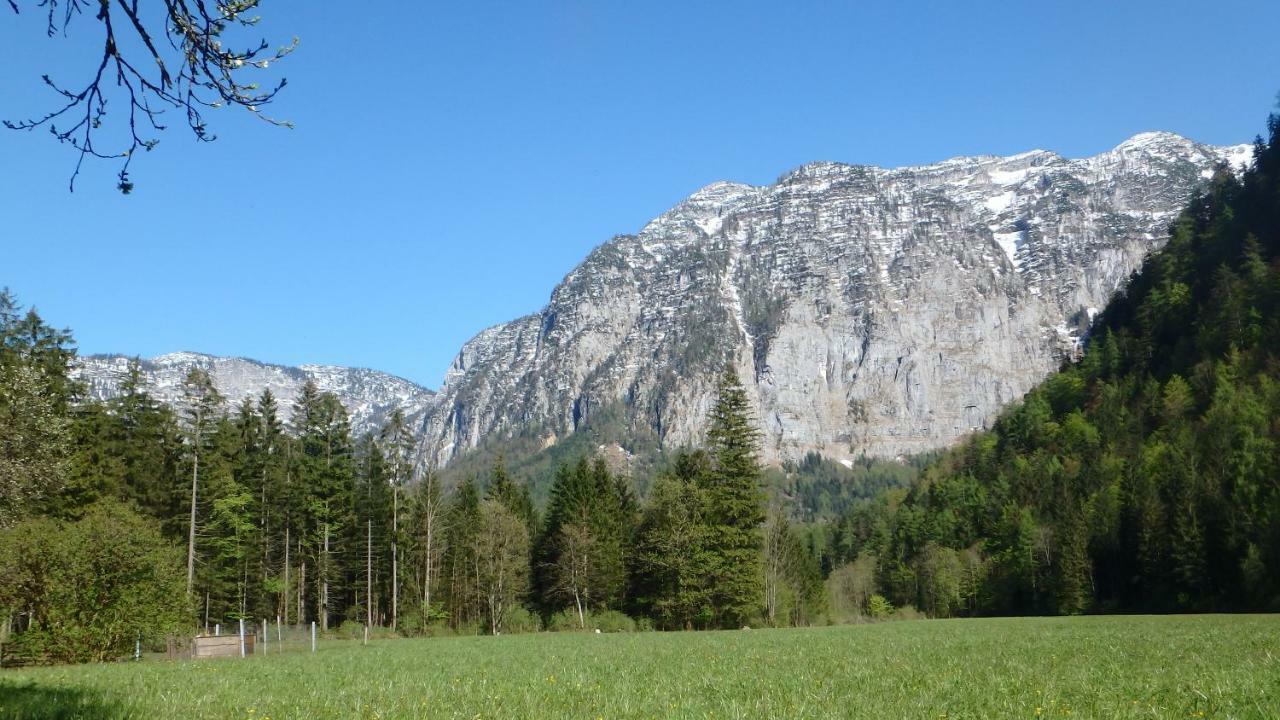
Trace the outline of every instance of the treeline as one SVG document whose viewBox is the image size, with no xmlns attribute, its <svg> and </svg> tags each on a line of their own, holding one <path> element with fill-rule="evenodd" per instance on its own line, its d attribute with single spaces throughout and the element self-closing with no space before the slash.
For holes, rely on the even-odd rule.
<svg viewBox="0 0 1280 720">
<path fill-rule="evenodd" d="M 339 398 L 306 384 L 286 419 L 269 390 L 229 408 L 209 375 L 198 367 L 187 375 L 176 407 L 162 405 L 149 393 L 137 362 L 131 364 L 116 396 L 104 402 L 85 401 L 69 372 L 75 352 L 69 332 L 53 330 L 6 292 L 0 298 L 5 396 L 0 396 L 6 479 L 0 511 L 0 609 L 6 609 L 9 650 L 60 660 L 91 659 L 129 650 L 137 633 L 183 632 L 243 618 L 317 624 L 323 633 L 349 622 L 386 627 L 403 634 L 445 631 L 501 633 L 504 629 L 613 627 L 702 628 L 809 622 L 823 602 L 818 562 L 777 506 L 767 514 L 755 431 L 744 392 L 731 371 L 722 378 L 705 448 L 682 451 L 655 481 L 646 503 L 634 496 L 632 479 L 614 473 L 603 459 L 581 458 L 556 468 L 543 513 L 536 508 L 526 484 L 512 479 L 500 457 L 484 472 L 450 488 L 417 462 L 415 435 L 398 412 L 377 433 L 355 438 Z M 99 591 L 79 594 L 47 582 L 60 562 L 43 552 L 37 537 L 88 538 L 115 533 L 110 528 L 129 528 L 136 551 L 113 564 L 109 558 L 64 581 Z M 78 599 L 109 596 L 123 606 L 158 607 L 141 625 L 130 620 L 98 634 Z M 149 605 L 141 599 L 177 594 Z"/>
<path fill-rule="evenodd" d="M 1239 179 L 1223 168 L 1173 224 L 1168 245 L 1152 255 L 1097 320 L 1082 358 L 1064 367 L 999 418 L 992 431 L 979 434 L 929 468 L 911 490 L 893 492 L 853 509 L 829 529 L 826 560 L 855 604 L 878 592 L 897 603 L 911 603 L 933 615 L 1280 609 L 1280 259 L 1280 120 L 1271 116 L 1268 142 L 1257 141 L 1252 169 Z"/>
</svg>

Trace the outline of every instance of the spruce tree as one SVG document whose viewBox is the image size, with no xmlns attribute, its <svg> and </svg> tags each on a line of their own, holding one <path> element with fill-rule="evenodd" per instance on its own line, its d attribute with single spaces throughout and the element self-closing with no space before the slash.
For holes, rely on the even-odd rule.
<svg viewBox="0 0 1280 720">
<path fill-rule="evenodd" d="M 480 531 L 480 513 L 481 499 L 473 477 L 465 481 L 457 488 L 446 512 L 445 521 L 447 532 L 443 563 L 443 579 L 447 584 L 449 619 L 451 626 L 455 629 L 477 620 L 481 617 L 479 589 L 477 582 L 478 566 L 477 549 L 477 538 Z"/>
<path fill-rule="evenodd" d="M 416 440 L 401 409 L 397 408 L 382 429 L 380 435 L 383 452 L 389 462 L 389 478 L 392 491 L 390 541 L 391 569 L 391 629 L 396 630 L 399 614 L 401 533 L 400 522 L 402 489 L 411 482 L 415 474 L 415 462 Z"/>
<path fill-rule="evenodd" d="M 763 542 L 764 500 L 759 459 L 759 431 L 755 425 L 747 395 L 734 369 L 729 365 L 719 379 L 716 401 L 710 413 L 707 440 L 712 463 L 711 472 L 704 476 L 705 520 L 709 537 L 709 552 L 714 561 L 710 569 L 715 624 L 724 627 L 739 626 L 760 612 L 763 599 Z"/>
<path fill-rule="evenodd" d="M 710 527 L 705 519 L 705 488 L 712 473 L 710 459 L 703 450 L 677 453 L 670 470 L 663 473 L 654 481 L 638 531 L 635 550 L 634 603 L 653 616 L 659 626 L 668 629 L 688 629 L 709 624 L 714 616 L 712 604 L 714 590 L 712 569 L 721 562 L 712 549 Z"/>
<path fill-rule="evenodd" d="M 183 383 L 183 419 L 190 464 L 191 477 L 188 528 L 187 571 L 187 595 L 191 596 L 195 577 L 197 519 L 201 465 L 212 430 L 220 413 L 223 400 L 210 375 L 202 369 L 197 367 L 190 370 Z"/>
</svg>

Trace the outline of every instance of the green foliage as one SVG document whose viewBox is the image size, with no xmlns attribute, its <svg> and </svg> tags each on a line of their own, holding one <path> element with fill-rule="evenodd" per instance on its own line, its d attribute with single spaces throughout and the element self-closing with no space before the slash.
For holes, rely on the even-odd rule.
<svg viewBox="0 0 1280 720">
<path fill-rule="evenodd" d="M 538 589 L 544 598 L 583 607 L 587 610 L 621 607 L 627 600 L 632 545 L 638 517 L 638 506 L 624 478 L 614 476 L 602 458 L 590 463 L 583 457 L 573 466 L 561 466 L 553 483 L 545 523 L 538 541 L 534 558 Z"/>
<path fill-rule="evenodd" d="M 513 481 L 527 486 L 535 505 L 544 506 L 549 502 L 551 486 L 559 466 L 573 466 L 580 458 L 591 458 L 597 454 L 601 446 L 618 446 L 627 453 L 625 468 L 636 491 L 644 490 L 646 482 L 665 461 L 658 437 L 649 425 L 647 418 L 638 416 L 636 410 L 621 402 L 609 402 L 595 407 L 569 432 L 563 428 L 547 428 L 527 429 L 512 437 L 493 436 L 482 441 L 478 447 L 453 460 L 441 472 L 441 482 L 446 487 L 456 487 L 466 479 L 481 476 L 489 472 L 500 459 Z M 548 446 L 548 440 L 553 433 L 558 437 Z"/>
<path fill-rule="evenodd" d="M 24 314 L 8 288 L 0 291 L 0 529 L 36 511 L 42 501 L 56 501 L 56 494 L 65 485 L 65 469 L 70 449 L 70 400 L 76 389 L 67 369 L 75 353 L 70 333 L 49 327 L 32 308 Z"/>
<path fill-rule="evenodd" d="M 637 630 L 637 622 L 629 616 L 616 610 L 605 610 L 591 614 L 588 619 L 588 627 L 598 630 L 603 633 L 633 632 Z"/>
<path fill-rule="evenodd" d="M 765 471 L 767 486 L 781 491 L 789 500 L 788 507 L 791 518 L 809 522 L 834 520 L 840 517 L 857 504 L 874 498 L 889 490 L 908 487 L 919 475 L 920 469 L 934 459 L 934 454 L 916 456 L 903 461 L 861 457 L 847 466 L 812 451 L 798 462 L 786 462 L 780 470 L 771 468 Z"/>
<path fill-rule="evenodd" d="M 892 614 L 894 609 L 891 603 L 883 595 L 875 594 L 868 599 L 867 606 L 867 615 L 874 619 L 884 619 L 888 617 Z"/>
<path fill-rule="evenodd" d="M 502 626 L 502 632 L 508 634 L 537 633 L 543 628 L 539 616 L 522 606 L 518 606 L 508 612 Z"/>
<path fill-rule="evenodd" d="M 636 555 L 636 604 L 651 614 L 663 628 L 692 628 L 694 624 L 706 622 L 710 616 L 711 591 L 708 567 L 715 562 L 708 541 L 710 531 L 704 514 L 706 477 L 710 474 L 710 462 L 706 452 L 678 453 L 670 471 L 662 475 L 654 482 L 638 532 Z"/>
<path fill-rule="evenodd" d="M 761 608 L 763 567 L 761 527 L 765 518 L 759 450 L 759 436 L 746 393 L 732 367 L 728 366 L 720 379 L 716 400 L 708 418 L 707 443 L 712 464 L 709 473 L 698 476 L 702 483 L 708 566 L 704 568 L 710 587 L 712 624 L 723 627 L 737 627 L 748 621 Z"/>
<path fill-rule="evenodd" d="M 89 509 L 82 519 L 71 523 L 45 518 L 28 520 L 0 532 L 0 607 L 18 615 L 17 652 L 37 661 L 74 662 L 111 660 L 132 652 L 135 641 L 144 635 L 153 638 L 188 627 L 192 616 L 185 597 L 181 555 L 143 517 L 118 504 L 104 502 Z"/>
<path fill-rule="evenodd" d="M 530 579 L 529 559 L 530 555 L 529 530 L 524 520 L 497 496 L 480 502 L 478 523 L 474 550 L 476 590 L 480 598 L 484 615 L 491 633 L 495 635 L 505 632 L 507 622 L 524 607 L 520 605 L 529 589 Z"/>
<path fill-rule="evenodd" d="M 912 604 L 937 617 L 959 613 L 1077 613 L 1116 609 L 1152 611 L 1280 608 L 1280 457 L 1280 301 L 1280 122 L 1272 118 L 1270 142 L 1257 145 L 1254 169 L 1240 179 L 1221 171 L 1175 222 L 1167 247 L 1155 253 L 1097 319 L 1082 358 L 1063 367 L 997 420 L 994 427 L 927 467 L 905 496 L 854 505 L 830 530 L 829 567 L 836 567 L 865 551 L 882 558 L 876 583 L 898 604 Z"/>
</svg>

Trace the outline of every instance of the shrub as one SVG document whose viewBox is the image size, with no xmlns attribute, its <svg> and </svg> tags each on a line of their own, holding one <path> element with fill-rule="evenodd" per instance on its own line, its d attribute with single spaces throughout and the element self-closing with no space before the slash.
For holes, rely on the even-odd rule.
<svg viewBox="0 0 1280 720">
<path fill-rule="evenodd" d="M 415 637 L 423 635 L 424 627 L 420 614 L 416 611 L 412 611 L 402 615 L 398 619 L 398 631 L 400 635 L 407 637 Z"/>
<path fill-rule="evenodd" d="M 635 620 L 623 613 L 611 610 L 607 610 L 589 614 L 587 620 L 589 629 L 597 629 L 603 632 L 633 632 L 637 629 Z"/>
<path fill-rule="evenodd" d="M 163 538 L 154 525 L 126 506 L 109 502 L 92 506 L 80 521 L 67 523 L 45 518 L 28 520 L 0 533 L 0 612 L 19 614 L 20 637 L 16 646 L 28 661 L 62 663 L 111 660 L 130 654 L 138 637 L 180 632 L 193 621 L 185 590 L 185 574 L 181 551 Z"/>
<path fill-rule="evenodd" d="M 567 609 L 551 615 L 547 623 L 547 630 L 553 632 L 579 632 L 585 630 L 580 623 L 576 610 Z"/>
<path fill-rule="evenodd" d="M 421 633 L 422 637 L 453 637 L 461 634 L 446 622 L 440 621 L 435 621 L 422 628 Z M 478 634 L 477 630 L 473 629 L 469 634 Z"/>
<path fill-rule="evenodd" d="M 891 603 L 882 595 L 876 594 L 870 597 L 867 602 L 867 612 L 870 617 L 877 619 L 887 618 L 892 613 L 894 609 Z"/>
<path fill-rule="evenodd" d="M 364 624 L 353 620 L 345 620 L 340 626 L 331 632 L 332 636 L 339 639 L 362 639 L 364 632 Z"/>
<path fill-rule="evenodd" d="M 518 606 L 509 612 L 502 626 L 502 632 L 506 634 L 532 633 L 541 630 L 541 623 L 538 617 L 522 606 Z"/>
<path fill-rule="evenodd" d="M 926 615 L 918 610 L 913 605 L 905 605 L 893 611 L 889 619 L 896 620 L 916 620 L 927 619 Z"/>
<path fill-rule="evenodd" d="M 634 632 L 638 628 L 635 620 L 627 615 L 618 611 L 608 610 L 599 611 L 586 614 L 586 627 L 582 627 L 575 609 L 567 609 L 551 616 L 547 623 L 547 630 L 554 632 L 593 632 L 597 629 L 601 632 Z M 652 629 L 651 621 L 647 629 Z"/>
</svg>

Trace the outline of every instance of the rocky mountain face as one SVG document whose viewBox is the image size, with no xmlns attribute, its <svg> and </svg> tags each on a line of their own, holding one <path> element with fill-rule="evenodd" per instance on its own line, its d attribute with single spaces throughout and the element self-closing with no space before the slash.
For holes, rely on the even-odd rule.
<svg viewBox="0 0 1280 720">
<path fill-rule="evenodd" d="M 336 394 L 349 412 L 353 431 L 358 434 L 379 429 L 394 408 L 401 407 L 408 414 L 421 414 L 434 397 L 433 392 L 407 380 L 374 370 L 321 365 L 283 366 L 263 363 L 243 358 L 227 358 L 187 352 L 180 352 L 140 361 L 147 390 L 161 402 L 176 405 L 182 396 L 181 382 L 192 368 L 199 367 L 209 372 L 217 388 L 227 399 L 227 409 L 234 409 L 246 396 L 255 399 L 268 388 L 276 398 L 282 421 L 288 422 L 295 399 L 308 379 L 314 381 L 320 390 Z M 128 372 L 129 358 L 115 355 L 96 355 L 79 358 L 75 374 L 86 384 L 89 396 L 99 400 L 118 395 Z"/>
<path fill-rule="evenodd" d="M 794 459 L 812 450 L 845 462 L 862 455 L 889 457 L 943 447 L 986 423 L 1074 352 L 1091 316 L 1164 239 L 1168 223 L 1219 162 L 1237 166 L 1249 158 L 1249 146 L 1212 148 L 1168 133 L 1143 133 L 1094 158 L 1068 159 L 1041 150 L 1005 157 L 963 157 L 928 166 L 888 169 L 832 163 L 806 164 L 764 187 L 718 182 L 699 191 L 634 234 L 618 236 L 599 247 L 558 285 L 542 311 L 483 331 L 461 348 L 438 395 L 421 408 L 424 456 L 441 465 L 486 439 L 538 432 L 545 444 L 555 443 L 606 409 L 672 447 L 699 440 L 718 370 L 731 361 L 749 389 L 770 460 Z"/>
</svg>

